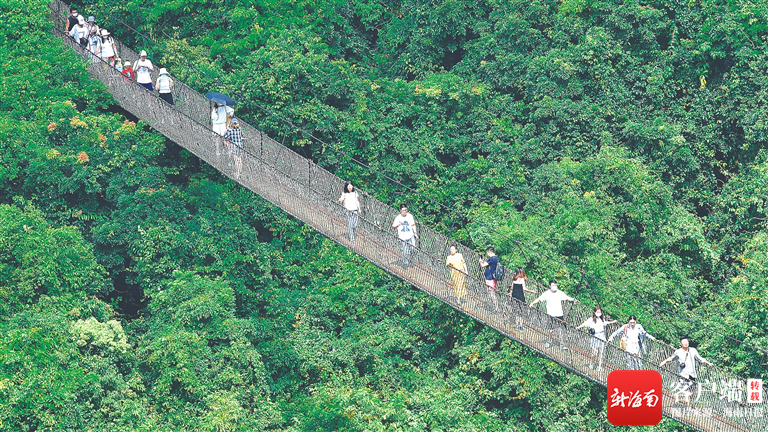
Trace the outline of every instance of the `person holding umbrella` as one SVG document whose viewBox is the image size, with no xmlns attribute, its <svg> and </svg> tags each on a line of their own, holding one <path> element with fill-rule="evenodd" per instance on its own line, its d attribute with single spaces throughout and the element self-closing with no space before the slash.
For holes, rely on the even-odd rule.
<svg viewBox="0 0 768 432">
<path fill-rule="evenodd" d="M 234 109 L 229 105 L 234 105 L 235 102 L 230 98 L 220 93 L 207 93 L 206 97 L 213 102 L 213 105 L 211 113 L 211 119 L 213 132 L 216 134 L 216 155 L 221 156 L 221 144 L 222 138 L 227 131 L 230 122 L 234 115 Z"/>
</svg>

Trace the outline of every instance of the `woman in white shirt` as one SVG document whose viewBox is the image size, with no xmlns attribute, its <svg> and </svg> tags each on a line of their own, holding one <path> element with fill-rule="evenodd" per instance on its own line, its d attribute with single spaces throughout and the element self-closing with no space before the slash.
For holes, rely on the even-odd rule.
<svg viewBox="0 0 768 432">
<path fill-rule="evenodd" d="M 342 203 L 346 211 L 346 215 L 348 223 L 348 233 L 350 242 L 354 242 L 354 231 L 358 224 L 361 211 L 359 201 L 359 195 L 352 184 L 349 181 L 345 186 L 342 194 L 338 201 L 338 202 Z"/>
<path fill-rule="evenodd" d="M 106 29 L 101 29 L 100 52 L 100 56 L 103 61 L 109 64 L 110 67 L 114 66 L 114 62 L 116 55 L 115 44 L 113 39 L 110 34 Z"/>
<path fill-rule="evenodd" d="M 174 104 L 172 95 L 172 91 L 174 87 L 174 82 L 170 77 L 168 73 L 166 68 L 160 68 L 159 75 L 156 81 L 156 85 L 160 98 L 172 105 Z"/>
<path fill-rule="evenodd" d="M 625 347 L 627 362 L 627 370 L 641 370 L 643 367 L 641 358 L 642 352 L 647 351 L 645 339 L 657 340 L 656 338 L 646 332 L 642 325 L 638 324 L 635 316 L 631 315 L 627 323 L 621 327 L 610 336 L 608 340 L 611 341 L 615 337 L 621 333 L 622 339 L 625 343 Z"/>
<path fill-rule="evenodd" d="M 602 358 L 605 346 L 606 338 L 606 334 L 605 329 L 607 325 L 617 323 L 617 321 L 606 321 L 603 315 L 602 309 L 598 306 L 593 309 L 593 316 L 589 318 L 575 329 L 588 328 L 592 337 L 590 341 L 592 352 L 592 357 L 598 356 L 598 369 L 602 369 Z M 594 365 L 590 364 L 590 369 L 594 368 Z"/>
</svg>

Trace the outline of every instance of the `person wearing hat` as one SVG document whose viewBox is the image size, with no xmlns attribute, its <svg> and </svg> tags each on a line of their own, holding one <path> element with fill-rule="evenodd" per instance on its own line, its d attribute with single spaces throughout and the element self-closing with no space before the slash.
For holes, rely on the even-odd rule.
<svg viewBox="0 0 768 432">
<path fill-rule="evenodd" d="M 174 86 L 174 81 L 170 77 L 168 73 L 166 68 L 160 68 L 159 75 L 156 81 L 156 85 L 160 98 L 172 105 L 174 104 L 173 99 L 172 93 Z"/>
<path fill-rule="evenodd" d="M 135 78 L 135 73 L 132 67 L 131 68 L 131 63 L 130 61 L 126 61 L 123 66 L 123 74 L 126 78 L 125 77 L 126 82 L 130 82 L 134 80 Z"/>
<path fill-rule="evenodd" d="M 71 36 L 75 41 L 77 43 L 83 47 L 86 47 L 87 41 L 87 30 L 83 22 L 78 22 L 73 26 L 72 26 L 69 32 L 69 36 Z"/>
<path fill-rule="evenodd" d="M 134 70 L 136 74 L 136 81 L 141 85 L 150 91 L 153 91 L 153 88 L 151 78 L 151 74 L 154 70 L 152 62 L 146 58 L 147 54 L 145 50 L 140 51 L 140 58 L 134 64 Z"/>
<path fill-rule="evenodd" d="M 95 31 L 96 33 L 100 33 L 100 28 L 96 25 L 95 18 L 94 16 L 89 16 L 86 23 L 87 34 L 90 35 Z"/>
<path fill-rule="evenodd" d="M 242 171 L 242 162 L 243 148 L 242 139 L 243 141 L 242 132 L 239 122 L 236 118 L 233 118 L 228 129 L 224 135 L 227 144 L 228 152 L 233 158 L 235 162 L 235 180 L 239 179 Z"/>
<path fill-rule="evenodd" d="M 108 30 L 102 28 L 101 32 L 100 51 L 100 58 L 111 67 L 113 67 L 116 56 L 115 43 Z"/>
<path fill-rule="evenodd" d="M 98 61 L 97 59 L 101 51 L 101 38 L 97 29 L 92 29 L 89 34 L 88 39 L 88 50 L 90 51 L 90 55 L 94 64 Z"/>
</svg>

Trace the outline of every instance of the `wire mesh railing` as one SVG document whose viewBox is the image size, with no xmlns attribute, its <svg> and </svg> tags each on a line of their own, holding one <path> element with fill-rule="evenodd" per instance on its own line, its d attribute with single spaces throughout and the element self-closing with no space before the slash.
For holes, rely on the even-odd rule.
<svg viewBox="0 0 768 432">
<path fill-rule="evenodd" d="M 230 178 L 274 204 L 336 242 L 362 256 L 387 272 L 408 282 L 444 303 L 561 364 L 571 371 L 602 385 L 611 371 L 631 367 L 660 371 L 665 384 L 663 399 L 665 415 L 698 429 L 712 431 L 768 431 L 768 422 L 764 417 L 740 416 L 749 406 L 743 398 L 737 400 L 734 388 L 743 388 L 742 396 L 746 395 L 746 380 L 718 367 L 699 368 L 699 384 L 712 385 L 687 405 L 675 400 L 676 385 L 680 377 L 672 367 L 660 368 L 658 364 L 673 353 L 674 348 L 662 342 L 647 341 L 641 355 L 633 355 L 610 343 L 594 352 L 594 337 L 574 328 L 592 316 L 590 309 L 577 304 L 567 308 L 566 323 L 555 320 L 540 309 L 527 307 L 534 298 L 526 292 L 526 304 L 506 294 L 505 290 L 489 291 L 476 265 L 482 257 L 473 250 L 424 225 L 418 225 L 418 242 L 412 249 L 409 265 L 402 265 L 403 247 L 391 224 L 398 211 L 376 199 L 365 196 L 354 242 L 349 239 L 345 210 L 337 201 L 345 182 L 317 164 L 289 149 L 245 122 L 240 122 L 244 137 L 241 172 L 237 173 L 237 164 L 227 155 L 209 125 L 211 105 L 205 97 L 176 78 L 173 93 L 175 105 L 171 105 L 124 76 L 65 35 L 57 26 L 53 32 L 84 58 L 89 72 L 102 83 L 122 107 Z M 476 268 L 463 278 L 466 292 L 461 299 L 457 298 L 445 259 L 452 244 L 462 253 L 469 267 Z M 51 20 L 59 24 L 68 9 L 63 2 L 55 1 L 51 7 Z M 139 58 L 134 51 L 116 40 L 121 57 L 128 59 Z M 542 291 L 543 285 L 529 280 L 530 285 Z M 152 76 L 153 83 L 157 77 L 157 67 Z"/>
<path fill-rule="evenodd" d="M 762 371 L 762 367 L 768 359 L 768 351 L 763 346 L 760 337 L 738 338 L 733 333 L 722 330 L 717 322 L 702 318 L 701 314 L 689 313 L 685 309 L 673 304 L 674 298 L 653 299 L 640 294 L 634 289 L 634 284 L 628 282 L 613 284 L 603 278 L 587 272 L 581 267 L 535 245 L 511 238 L 492 224 L 479 220 L 473 220 L 473 225 L 481 226 L 494 243 L 511 253 L 505 256 L 528 268 L 557 274 L 567 283 L 575 284 L 572 288 L 573 293 L 579 293 L 585 302 L 594 306 L 601 305 L 600 299 L 609 297 L 604 288 L 610 289 L 611 303 L 604 305 L 606 309 L 615 309 L 617 296 L 622 297 L 622 312 L 635 314 L 639 317 L 653 320 L 654 330 L 671 339 L 681 334 L 697 336 L 707 335 L 707 340 L 717 340 L 718 352 L 728 353 L 730 359 L 747 359 L 738 363 L 740 373 L 750 372 L 768 379 Z M 440 223 L 447 219 L 453 227 L 459 221 L 469 222 L 469 216 L 463 212 L 434 198 L 429 197 L 382 170 L 378 170 L 341 149 L 326 150 L 333 147 L 312 133 L 298 126 L 272 108 L 254 100 L 244 98 L 237 87 L 231 90 L 248 106 L 268 115 L 260 120 L 264 126 L 271 118 L 302 136 L 296 142 L 313 142 L 321 145 L 324 150 L 316 161 L 321 166 L 337 165 L 334 173 L 342 177 L 353 178 L 359 184 L 365 184 L 368 190 L 374 190 L 380 199 L 390 202 L 400 193 L 407 193 L 408 199 L 429 207 L 432 223 Z M 171 54 L 168 60 L 186 72 L 186 81 L 194 81 L 198 90 L 200 77 L 212 84 L 229 87 L 199 64 L 192 63 L 179 53 L 178 47 L 170 42 L 175 38 L 160 28 L 158 34 L 168 39 L 163 43 L 146 32 L 139 31 L 142 14 L 132 13 L 128 16 L 119 16 L 119 8 L 113 8 L 109 3 L 99 2 L 92 5 L 117 32 L 141 43 L 151 52 Z M 281 141 L 291 143 L 291 131 L 282 135 Z M 718 359 L 727 360 L 721 354 Z M 303 154 L 305 148 L 299 147 Z M 647 315 L 645 311 L 654 311 Z"/>
</svg>

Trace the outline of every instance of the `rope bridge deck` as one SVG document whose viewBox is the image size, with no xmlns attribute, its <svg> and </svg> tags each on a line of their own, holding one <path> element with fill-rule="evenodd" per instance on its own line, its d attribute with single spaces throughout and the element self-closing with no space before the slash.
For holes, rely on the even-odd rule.
<svg viewBox="0 0 768 432">
<path fill-rule="evenodd" d="M 409 283 L 451 307 L 564 366 L 570 371 L 605 387 L 609 372 L 627 367 L 627 353 L 614 345 L 606 344 L 602 369 L 591 367 L 598 362 L 591 356 L 590 335 L 572 328 L 591 316 L 591 309 L 573 306 L 568 315 L 568 324 L 562 329 L 562 338 L 551 334 L 552 320 L 543 310 L 530 308 L 506 295 L 498 294 L 499 312 L 495 309 L 482 278 L 469 275 L 465 278 L 467 294 L 459 304 L 454 294 L 450 277 L 445 262 L 449 246 L 456 242 L 424 225 L 419 230 L 419 244 L 409 267 L 402 266 L 402 248 L 391 224 L 398 211 L 378 200 L 366 196 L 355 240 L 349 241 L 345 209 L 336 201 L 344 184 L 342 180 L 310 160 L 299 155 L 241 120 L 240 124 L 245 138 L 242 174 L 235 179 L 235 168 L 228 156 L 216 154 L 216 139 L 210 127 L 210 105 L 206 98 L 179 80 L 175 80 L 173 106 L 133 82 L 129 82 L 117 71 L 108 67 L 99 59 L 93 59 L 58 27 L 69 7 L 56 0 L 51 6 L 51 18 L 55 24 L 54 33 L 85 59 L 90 73 L 105 85 L 119 105 L 222 173 L 313 228 L 323 235 L 363 257 L 388 273 Z M 768 419 L 741 417 L 733 413 L 748 407 L 740 402 L 727 400 L 710 391 L 689 408 L 676 404 L 671 383 L 677 382 L 678 376 L 672 368 L 657 368 L 658 363 L 674 350 L 666 344 L 648 341 L 648 353 L 642 359 L 645 368 L 659 370 L 665 383 L 663 395 L 664 415 L 701 431 L 768 431 Z M 699 371 L 699 379 L 715 382 L 736 382 L 746 394 L 746 381 L 715 366 Z M 480 256 L 464 245 L 456 244 L 468 264 L 476 263 Z M 139 57 L 131 50 L 117 41 L 122 58 L 132 60 Z M 516 328 L 516 317 L 521 317 L 524 324 Z"/>
</svg>

